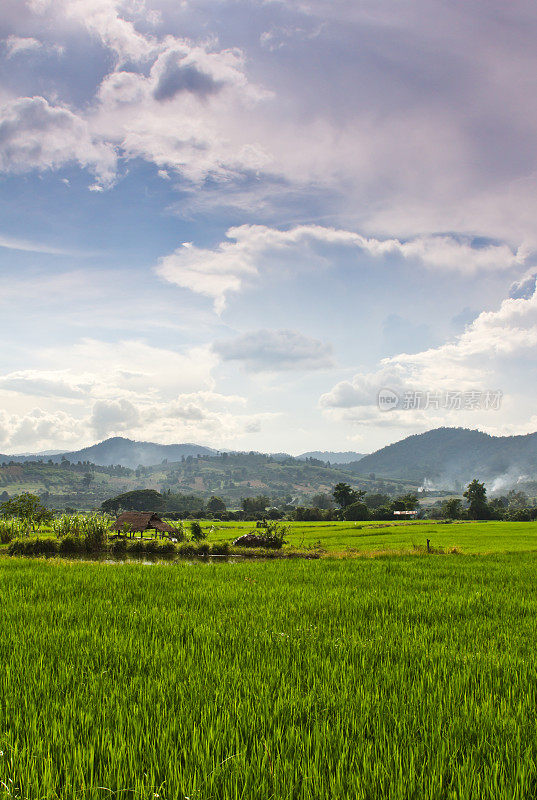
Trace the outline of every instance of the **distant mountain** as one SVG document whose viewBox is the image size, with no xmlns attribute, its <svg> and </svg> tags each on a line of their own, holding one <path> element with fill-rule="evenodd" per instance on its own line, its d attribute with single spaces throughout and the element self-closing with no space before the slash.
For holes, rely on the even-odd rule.
<svg viewBox="0 0 537 800">
<path fill-rule="evenodd" d="M 74 451 L 47 451 L 39 453 L 27 453 L 16 455 L 8 455 L 0 454 L 0 463 L 36 461 L 52 461 L 57 464 L 64 458 L 73 462 L 88 461 L 99 466 L 121 465 L 132 468 L 139 466 L 154 466 L 166 459 L 170 462 L 180 461 L 183 457 L 203 455 L 214 455 L 220 452 L 213 448 L 189 443 L 183 444 L 163 445 L 150 442 L 138 442 L 122 437 L 112 437 L 97 444 Z M 334 464 L 345 464 L 361 459 L 363 455 L 353 452 L 311 451 L 295 458 L 302 460 L 313 458 Z M 271 457 L 281 462 L 293 457 L 286 453 L 271 453 Z"/>
<path fill-rule="evenodd" d="M 139 466 L 151 466 L 159 464 L 164 460 L 173 461 L 179 461 L 184 457 L 202 455 L 213 455 L 218 452 L 211 448 L 194 444 L 163 445 L 149 442 L 138 442 L 121 437 L 113 437 L 94 445 L 75 451 L 52 454 L 48 453 L 28 456 L 14 456 L 0 455 L 0 462 L 13 461 L 17 463 L 33 460 L 51 460 L 56 464 L 64 458 L 72 462 L 87 461 L 100 466 L 120 465 L 132 468 Z"/>
<path fill-rule="evenodd" d="M 485 481 L 490 488 L 498 490 L 512 486 L 521 481 L 537 480 L 537 433 L 520 436 L 494 437 L 479 431 L 460 428 L 438 428 L 425 433 L 411 436 L 377 451 L 346 467 L 355 474 L 402 479 L 430 482 L 431 488 L 449 488 L 464 484 L 475 477 Z"/>
<path fill-rule="evenodd" d="M 116 464 L 133 468 L 140 466 L 150 466 L 158 464 L 165 460 L 172 462 L 179 461 L 184 457 L 202 455 L 214 455 L 217 451 L 211 448 L 189 443 L 185 444 L 163 445 L 150 442 L 137 442 L 121 437 L 113 437 L 95 445 L 73 452 L 64 454 L 69 461 L 90 461 L 98 465 L 106 466 Z"/>
<path fill-rule="evenodd" d="M 356 462 L 362 459 L 365 455 L 352 451 L 337 452 L 331 451 L 310 451 L 295 457 L 300 460 L 304 460 L 310 458 L 316 459 L 333 464 L 347 464 L 352 462 Z"/>
<path fill-rule="evenodd" d="M 164 493 L 181 506 L 167 510 L 181 510 L 193 498 L 208 500 L 213 495 L 221 496 L 230 509 L 240 508 L 242 498 L 263 494 L 269 496 L 270 502 L 279 505 L 293 502 L 303 505 L 309 504 L 317 493 L 330 494 L 335 484 L 342 481 L 356 488 L 367 489 L 368 493 L 383 492 L 396 495 L 417 487 L 408 483 L 364 478 L 349 473 L 344 465 L 332 466 L 310 461 L 301 461 L 288 456 L 281 460 L 269 455 L 254 452 L 238 453 L 202 454 L 198 457 L 187 457 L 183 460 L 161 460 L 156 464 L 135 469 L 119 465 L 88 465 L 88 456 L 116 461 L 126 456 L 116 448 L 103 448 L 106 443 L 68 454 L 71 458 L 61 461 L 28 459 L 17 463 L 0 465 L 0 494 L 12 497 L 27 491 L 39 494 L 51 508 L 98 509 L 104 500 L 135 489 L 151 489 Z M 119 445 L 130 450 L 130 457 L 137 461 L 147 456 L 151 461 L 164 452 L 134 450 L 134 446 L 144 444 L 120 440 Z"/>
</svg>

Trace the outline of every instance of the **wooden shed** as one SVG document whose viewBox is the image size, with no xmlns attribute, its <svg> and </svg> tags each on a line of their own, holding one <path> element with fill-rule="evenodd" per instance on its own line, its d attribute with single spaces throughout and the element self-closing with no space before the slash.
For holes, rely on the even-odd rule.
<svg viewBox="0 0 537 800">
<path fill-rule="evenodd" d="M 129 511 L 121 514 L 116 520 L 113 526 L 117 531 L 123 531 L 127 529 L 129 533 L 152 531 L 162 534 L 175 533 L 175 529 L 163 521 L 159 515 L 153 512 L 145 512 Z"/>
</svg>

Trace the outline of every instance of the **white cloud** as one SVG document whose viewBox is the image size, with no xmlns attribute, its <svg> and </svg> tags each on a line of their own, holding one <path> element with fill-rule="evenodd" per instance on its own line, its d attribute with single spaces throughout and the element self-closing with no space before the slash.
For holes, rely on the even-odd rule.
<svg viewBox="0 0 537 800">
<path fill-rule="evenodd" d="M 41 449 L 62 448 L 68 449 L 71 445 L 79 442 L 84 433 L 80 420 L 68 413 L 61 410 L 53 412 L 49 412 L 39 408 L 35 408 L 24 414 L 10 413 L 0 409 L 0 446 L 6 454 L 28 450 L 36 452 Z"/>
<path fill-rule="evenodd" d="M 0 376 L 0 390 L 11 391 L 35 397 L 56 397 L 82 399 L 86 397 L 85 389 L 89 388 L 87 382 L 85 385 L 79 381 L 78 383 L 64 371 L 60 370 L 45 371 L 41 370 L 20 370 Z"/>
<path fill-rule="evenodd" d="M 143 341 L 125 340 L 111 343 L 87 338 L 70 345 L 60 347 L 40 349 L 35 347 L 34 354 L 41 364 L 40 369 L 25 369 L 0 376 L 0 390 L 16 392 L 29 397 L 58 396 L 88 400 L 126 400 L 150 403 L 156 400 L 169 402 L 186 393 L 207 392 L 212 396 L 214 383 L 211 373 L 218 360 L 209 346 L 188 348 L 183 353 L 149 345 Z"/>
<path fill-rule="evenodd" d="M 0 390 L 3 410 L 0 414 L 0 446 L 9 452 L 22 449 L 75 448 L 93 440 L 123 433 L 136 438 L 166 443 L 188 441 L 228 446 L 245 435 L 252 425 L 259 427 L 274 414 L 247 411 L 245 397 L 235 394 L 227 395 L 214 391 L 211 373 L 218 359 L 209 348 L 195 348 L 179 353 L 154 347 L 138 341 L 126 341 L 112 344 L 93 340 L 85 340 L 71 346 L 34 352 L 44 367 L 13 372 L 0 376 Z M 63 369 L 54 368 L 60 362 Z"/>
<path fill-rule="evenodd" d="M 534 353 L 537 345 L 537 292 L 530 297 L 504 300 L 497 311 L 483 312 L 452 342 L 414 354 L 401 354 L 381 360 L 377 371 L 356 374 L 352 380 L 341 381 L 320 397 L 320 407 L 332 420 L 367 425 L 423 429 L 443 424 L 476 426 L 476 410 L 452 409 L 432 406 L 415 410 L 403 410 L 400 402 L 395 411 L 383 412 L 376 407 L 380 389 L 390 389 L 403 399 L 405 392 L 420 392 L 422 398 L 439 393 L 443 397 L 449 392 L 502 392 L 503 400 L 499 409 L 479 417 L 479 427 L 492 431 L 501 432 L 503 425 L 527 428 L 527 416 L 532 404 L 532 377 Z M 505 386 L 506 376 L 515 364 L 517 381 L 509 380 Z"/>
<path fill-rule="evenodd" d="M 107 437 L 111 434 L 116 434 L 123 431 L 128 431 L 139 427 L 140 421 L 140 412 L 132 403 L 124 399 L 116 401 L 98 401 L 94 403 L 90 421 L 90 427 L 94 431 L 96 436 L 102 439 Z"/>
<path fill-rule="evenodd" d="M 506 270 L 523 263 L 527 255 L 524 247 L 515 252 L 505 245 L 472 246 L 471 241 L 445 236 L 420 237 L 404 242 L 394 239 L 383 240 L 364 236 L 354 232 L 315 225 L 301 225 L 285 231 L 260 225 L 245 225 L 227 230 L 226 236 L 230 241 L 221 242 L 215 249 L 201 249 L 186 243 L 169 255 L 161 258 L 156 272 L 166 280 L 213 299 L 216 311 L 221 313 L 226 303 L 226 296 L 231 292 L 239 292 L 258 275 L 264 259 L 269 255 L 295 254 L 303 249 L 312 261 L 312 248 L 317 245 L 342 246 L 353 248 L 377 258 L 383 258 L 394 255 L 419 263 L 430 269 L 457 271 L 470 274 L 482 270 Z"/>
<path fill-rule="evenodd" d="M 262 177 L 266 187 L 275 176 L 274 193 L 324 191 L 331 196 L 329 212 L 337 212 L 341 225 L 401 240 L 444 230 L 503 239 L 516 246 L 522 240 L 537 246 L 533 222 L 537 210 L 533 141 L 537 132 L 534 37 L 537 19 L 527 2 L 450 4 L 418 0 L 401 15 L 392 3 L 343 0 L 282 3 L 271 19 L 271 3 L 261 3 L 260 28 L 246 32 L 233 21 L 234 0 L 193 4 L 126 0 L 34 0 L 26 5 L 5 0 L 5 18 L 16 40 L 35 41 L 52 31 L 68 43 L 80 44 L 82 31 L 96 39 L 115 60 L 115 69 L 102 83 L 98 113 L 87 104 L 81 114 L 102 143 L 120 147 L 127 158 L 143 158 L 161 168 L 174 170 L 194 181 L 217 177 L 224 184 L 251 171 Z M 302 45 L 281 58 L 259 58 L 259 39 L 272 46 L 289 37 L 302 36 Z M 242 40 L 243 52 L 231 47 L 219 51 L 216 39 L 208 39 L 218 28 L 224 41 Z M 451 261 L 453 254 L 443 251 L 425 257 Z M 500 253 L 489 252 L 480 257 L 493 266 Z M 121 65 L 125 70 L 123 87 L 116 81 Z M 176 34 L 188 29 L 190 41 Z M 273 198 L 272 209 L 278 209 L 278 197 Z M 506 38 L 505 28 L 518 33 Z M 158 24 L 159 36 L 150 32 Z"/>
<path fill-rule="evenodd" d="M 42 357 L 54 363 L 61 362 L 76 385 L 89 386 L 89 394 L 96 399 L 115 400 L 119 398 L 135 401 L 171 400 L 181 393 L 203 390 L 212 390 L 214 383 L 211 373 L 216 363 L 216 358 L 209 347 L 196 347 L 180 352 L 152 346 L 143 341 L 127 340 L 112 343 L 89 339 L 59 349 L 52 349 L 42 352 Z M 84 372 L 80 371 L 80 365 L 84 365 Z"/>
<path fill-rule="evenodd" d="M 216 342 L 212 347 L 223 361 L 239 361 L 247 370 L 275 372 L 289 370 L 313 370 L 330 368 L 334 365 L 331 346 L 313 338 L 305 336 L 296 331 L 288 330 L 259 330 L 249 332 L 230 340 Z"/>
<path fill-rule="evenodd" d="M 125 13 L 128 9 L 129 3 L 124 4 L 119 0 L 31 0 L 28 4 L 35 14 L 50 22 L 54 22 L 61 28 L 74 24 L 86 29 L 90 34 L 98 39 L 115 54 L 119 63 L 128 60 L 143 60 L 149 57 L 155 48 L 155 42 L 151 36 L 141 34 L 136 28 L 133 22 L 125 18 Z"/>
<path fill-rule="evenodd" d="M 46 244 L 24 239 L 17 238 L 6 235 L 0 233 L 0 247 L 12 250 L 16 250 L 25 252 L 40 253 L 53 255 L 82 257 L 92 255 L 91 253 L 85 253 L 75 250 L 71 250 L 64 248 L 51 246 Z"/>
<path fill-rule="evenodd" d="M 16 56 L 32 53 L 53 54 L 57 56 L 62 55 L 64 51 L 63 46 L 55 44 L 47 44 L 33 37 L 27 36 L 23 37 L 15 35 L 10 35 L 4 40 L 4 44 L 7 58 L 10 59 Z"/>
<path fill-rule="evenodd" d="M 126 158 L 141 157 L 159 167 L 161 171 L 176 171 L 195 183 L 209 177 L 226 180 L 245 171 L 263 169 L 271 159 L 266 150 L 244 136 L 246 117 L 251 117 L 252 107 L 268 94 L 246 79 L 243 54 L 237 49 L 216 50 L 212 43 L 201 45 L 168 36 L 161 43 L 148 75 L 130 71 L 115 71 L 106 76 L 98 89 L 98 104 L 92 117 L 93 128 L 104 140 L 116 143 Z M 236 137 L 236 120 L 243 120 L 241 139 Z"/>
<path fill-rule="evenodd" d="M 42 43 L 38 40 L 32 37 L 22 37 L 14 35 L 9 35 L 4 43 L 8 58 L 10 58 L 21 53 L 38 50 L 42 47 Z"/>
<path fill-rule="evenodd" d="M 51 104 L 44 97 L 24 97 L 0 106 L 0 172 L 25 172 L 32 169 L 43 171 L 57 168 L 74 161 L 91 170 L 103 183 L 110 183 L 115 175 L 116 161 L 115 152 L 110 145 L 97 141 L 92 135 L 86 121 L 65 107 Z"/>
</svg>

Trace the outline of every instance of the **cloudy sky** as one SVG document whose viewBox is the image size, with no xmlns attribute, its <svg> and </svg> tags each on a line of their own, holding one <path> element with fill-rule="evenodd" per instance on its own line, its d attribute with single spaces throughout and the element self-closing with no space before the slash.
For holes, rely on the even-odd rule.
<svg viewBox="0 0 537 800">
<path fill-rule="evenodd" d="M 537 431 L 536 391 L 537 299 L 535 288 L 537 237 L 537 6 L 528 0 L 124 0 L 0 0 L 0 267 L 1 271 L 0 452 L 71 449 L 117 434 L 165 443 L 190 441 L 217 447 L 298 453 L 310 449 L 370 451 L 407 435 L 443 425 L 474 427 L 499 435 Z M 396 399 L 388 411 L 377 404 L 380 389 Z"/>
</svg>

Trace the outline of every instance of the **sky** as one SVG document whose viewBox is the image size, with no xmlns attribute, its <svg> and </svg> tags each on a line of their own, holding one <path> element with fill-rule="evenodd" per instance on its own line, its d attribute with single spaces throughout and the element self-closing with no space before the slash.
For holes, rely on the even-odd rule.
<svg viewBox="0 0 537 800">
<path fill-rule="evenodd" d="M 93 0 L 0 0 L 0 453 L 71 450 L 115 435 L 164 443 L 194 442 L 217 448 L 297 453 L 315 449 L 369 452 L 406 436 L 441 426 L 473 427 L 500 436 L 537 431 L 537 222 L 537 5 L 526 0 Z"/>
</svg>

